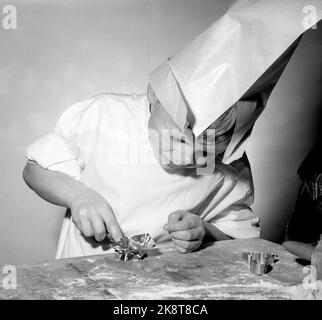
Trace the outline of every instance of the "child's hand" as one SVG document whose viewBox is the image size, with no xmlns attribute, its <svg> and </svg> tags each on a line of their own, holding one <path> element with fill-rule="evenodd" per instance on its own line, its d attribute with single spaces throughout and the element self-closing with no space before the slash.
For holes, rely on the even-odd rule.
<svg viewBox="0 0 322 320">
<path fill-rule="evenodd" d="M 69 206 L 71 210 L 73 221 L 78 229 L 80 230 L 85 237 L 92 237 L 94 236 L 97 241 L 102 241 L 106 238 L 106 229 L 115 241 L 119 241 L 123 235 L 119 225 L 108 202 L 98 193 L 92 189 L 86 188 L 70 201 L 70 205 Z"/>
<path fill-rule="evenodd" d="M 296 241 L 286 241 L 281 245 L 283 245 L 285 249 L 286 249 L 295 255 L 303 259 L 310 261 L 311 259 L 314 248 L 315 248 L 313 244 L 300 242 Z"/>
<path fill-rule="evenodd" d="M 199 248 L 203 241 L 205 234 L 205 230 L 203 220 L 198 216 L 189 212 L 183 211 L 175 211 L 169 215 L 168 222 L 164 227 L 165 230 L 168 231 L 177 249 L 181 253 L 187 253 L 195 250 Z"/>
</svg>

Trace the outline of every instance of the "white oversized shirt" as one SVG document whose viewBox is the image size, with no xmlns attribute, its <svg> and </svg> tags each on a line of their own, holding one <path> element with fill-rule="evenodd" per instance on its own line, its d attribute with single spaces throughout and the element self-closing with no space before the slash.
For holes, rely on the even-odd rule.
<svg viewBox="0 0 322 320">
<path fill-rule="evenodd" d="M 259 236 L 259 220 L 249 207 L 253 202 L 253 184 L 248 161 L 245 155 L 230 164 L 217 163 L 215 172 L 210 175 L 197 175 L 193 169 L 169 171 L 163 169 L 155 157 L 149 140 L 148 123 L 150 114 L 148 101 L 146 95 L 102 94 L 75 104 L 65 111 L 58 121 L 53 131 L 31 145 L 27 152 L 27 159 L 36 162 L 45 169 L 62 172 L 81 182 L 100 193 L 109 203 L 125 236 L 131 236 L 143 233 L 150 233 L 158 246 L 170 245 L 171 241 L 167 232 L 163 230 L 169 214 L 177 210 L 185 210 L 197 214 L 206 221 L 211 223 L 227 235 L 236 238 L 250 238 Z M 69 211 L 67 211 L 62 227 L 57 250 L 56 258 L 63 258 L 106 253 L 112 251 L 108 246 L 83 237 L 73 222 Z"/>
</svg>

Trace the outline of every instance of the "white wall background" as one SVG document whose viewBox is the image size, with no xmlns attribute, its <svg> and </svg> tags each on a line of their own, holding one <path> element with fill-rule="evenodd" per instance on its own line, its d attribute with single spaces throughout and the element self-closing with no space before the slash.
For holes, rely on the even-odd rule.
<svg viewBox="0 0 322 320">
<path fill-rule="evenodd" d="M 3 30 L 0 25 L 0 168 L 1 172 L 0 195 L 0 264 L 47 260 L 53 258 L 64 210 L 45 202 L 28 189 L 22 179 L 22 170 L 25 163 L 25 150 L 30 143 L 51 130 L 61 112 L 74 102 L 101 92 L 140 93 L 145 91 L 149 72 L 166 58 L 172 55 L 220 16 L 234 1 L 222 0 L 36 0 L 6 1 L 0 0 L 0 20 L 3 5 L 10 4 L 16 5 L 18 16 L 18 30 Z M 249 156 L 252 164 L 256 191 L 256 202 L 254 208 L 261 216 L 263 228 L 262 236 L 275 241 L 281 241 L 286 220 L 296 196 L 298 185 L 296 174 L 297 167 L 314 142 L 321 118 L 322 48 L 321 25 L 317 30 L 312 30 L 306 35 L 271 98 L 266 111 L 257 123 L 249 149 Z"/>
</svg>

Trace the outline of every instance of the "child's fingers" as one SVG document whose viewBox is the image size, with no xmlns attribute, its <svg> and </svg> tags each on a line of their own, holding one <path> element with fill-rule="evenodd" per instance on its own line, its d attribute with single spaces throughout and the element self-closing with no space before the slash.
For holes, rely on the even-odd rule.
<svg viewBox="0 0 322 320">
<path fill-rule="evenodd" d="M 169 213 L 168 220 L 168 224 L 173 224 L 178 222 L 183 219 L 183 218 L 185 214 L 185 212 L 181 210 L 176 210 L 178 211 L 175 211 L 170 214 Z"/>
<path fill-rule="evenodd" d="M 111 209 L 109 208 L 104 208 L 106 209 L 102 210 L 101 214 L 105 224 L 106 228 L 114 241 L 120 241 L 123 236 L 123 233 Z"/>
<path fill-rule="evenodd" d="M 92 225 L 87 215 L 84 215 L 80 217 L 81 232 L 82 232 L 85 237 L 90 237 L 94 236 L 94 234 L 93 230 Z"/>
<path fill-rule="evenodd" d="M 172 232 L 170 233 L 171 237 L 179 240 L 190 241 L 196 240 L 200 240 L 202 234 L 200 229 L 198 228 L 193 228 L 195 229 L 191 229 L 182 231 L 178 231 Z"/>
<path fill-rule="evenodd" d="M 168 231 L 168 223 L 164 225 L 163 228 L 165 231 Z"/>
<path fill-rule="evenodd" d="M 167 231 L 171 233 L 171 232 L 182 231 L 194 228 L 194 227 L 191 222 L 192 221 L 186 220 L 181 220 L 181 221 L 171 224 L 169 223 L 167 227 Z"/>
<path fill-rule="evenodd" d="M 174 219 L 169 216 L 169 220 L 167 228 L 168 233 L 169 232 L 173 232 L 180 231 L 197 228 L 199 226 L 199 222 L 198 218 L 194 215 L 187 212 L 182 211 L 178 211 L 170 215 L 174 215 Z"/>
<path fill-rule="evenodd" d="M 175 211 L 168 216 L 168 223 L 164 226 L 164 230 L 171 232 L 180 230 L 184 230 L 185 226 L 185 224 L 182 225 L 182 222 L 184 215 L 182 212 L 183 211 Z"/>
<path fill-rule="evenodd" d="M 179 210 L 174 212 L 170 214 L 169 213 L 168 219 L 168 223 L 163 226 L 165 227 L 163 227 L 165 231 L 169 231 L 170 233 L 170 226 L 177 223 L 178 222 L 183 218 L 183 214 L 182 211 Z"/>
<path fill-rule="evenodd" d="M 176 250 L 181 253 L 184 254 L 189 252 L 187 250 L 183 248 L 178 245 L 175 244 Z"/>
<path fill-rule="evenodd" d="M 181 240 L 175 239 L 173 239 L 173 241 L 177 247 L 179 247 L 183 249 L 187 252 L 188 252 L 192 251 L 196 249 L 201 245 L 201 241 L 200 240 L 188 241 Z"/>
<path fill-rule="evenodd" d="M 91 217 L 91 223 L 94 230 L 95 238 L 98 242 L 102 241 L 105 239 L 106 235 L 106 230 L 105 225 L 103 220 L 99 215 L 95 214 L 94 213 Z"/>
</svg>

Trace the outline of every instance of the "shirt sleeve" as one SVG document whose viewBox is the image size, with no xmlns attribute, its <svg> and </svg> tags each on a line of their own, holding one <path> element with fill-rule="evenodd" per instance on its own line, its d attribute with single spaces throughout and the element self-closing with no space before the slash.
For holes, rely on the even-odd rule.
<svg viewBox="0 0 322 320">
<path fill-rule="evenodd" d="M 247 143 L 251 134 L 254 125 L 256 121 L 263 109 L 257 101 L 238 101 L 237 104 L 237 115 L 235 127 L 234 132 L 231 139 L 229 144 L 226 149 L 223 159 L 223 163 L 228 164 L 242 157 L 245 151 Z"/>
<path fill-rule="evenodd" d="M 211 223 L 222 232 L 230 237 L 235 239 L 258 238 L 260 235 L 260 231 L 259 218 L 252 212 L 250 208 L 245 208 L 237 212 L 232 212 L 227 216 L 225 220 L 220 220 L 212 222 Z"/>
<path fill-rule="evenodd" d="M 219 202 L 206 208 L 203 218 L 207 222 L 212 224 L 225 234 L 235 239 L 254 238 L 258 238 L 260 235 L 260 220 L 258 216 L 251 208 L 254 201 L 254 187 L 250 165 L 246 154 L 244 153 L 241 158 L 228 165 L 222 164 L 222 163 L 218 165 L 218 170 L 220 170 L 224 176 L 224 178 L 220 187 L 216 194 L 216 198 L 218 198 Z"/>
<path fill-rule="evenodd" d="M 52 131 L 30 145 L 27 150 L 27 157 L 28 161 L 34 161 L 46 170 L 58 171 L 66 174 L 79 181 L 85 165 L 89 142 L 91 135 L 95 130 L 97 123 L 98 111 L 95 107 L 95 97 L 76 103 L 66 110 L 60 117 Z"/>
</svg>

